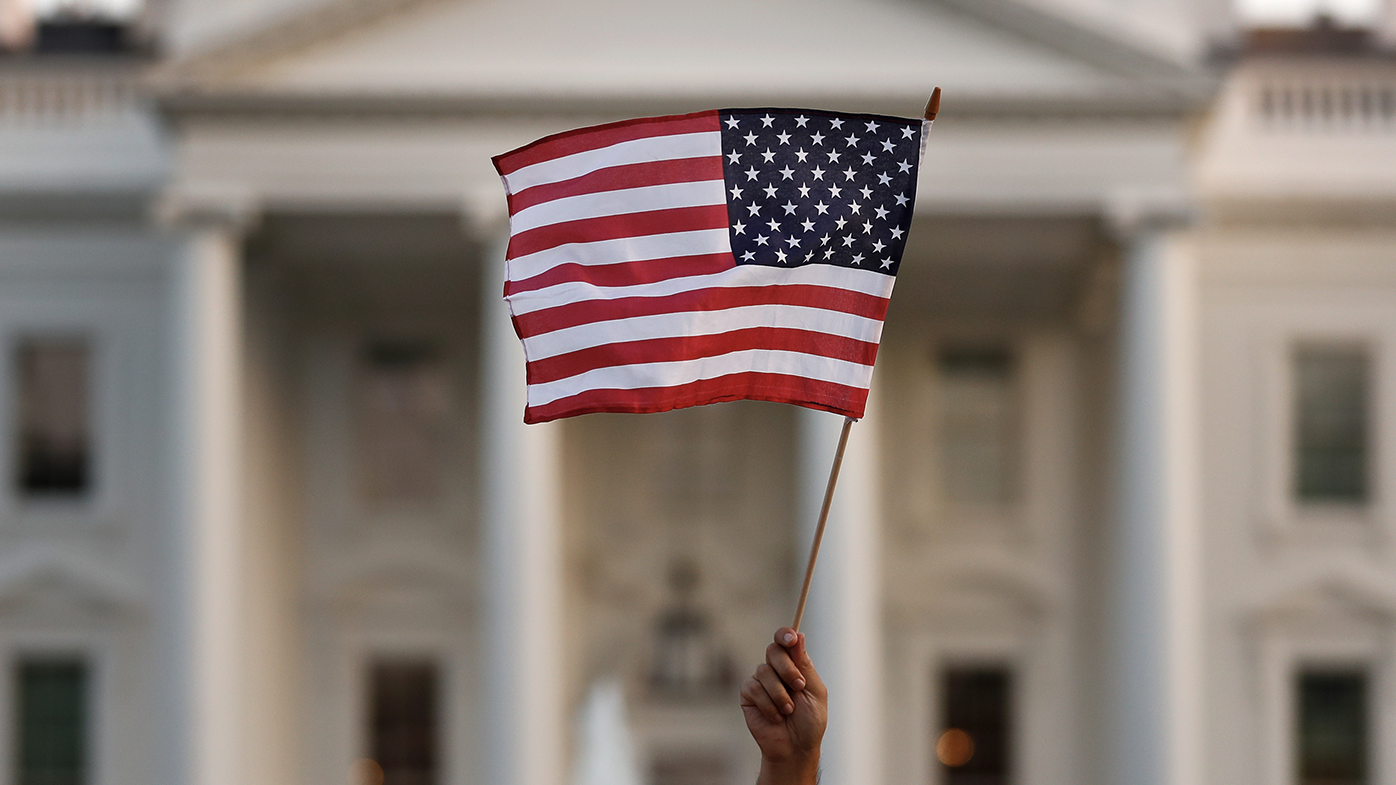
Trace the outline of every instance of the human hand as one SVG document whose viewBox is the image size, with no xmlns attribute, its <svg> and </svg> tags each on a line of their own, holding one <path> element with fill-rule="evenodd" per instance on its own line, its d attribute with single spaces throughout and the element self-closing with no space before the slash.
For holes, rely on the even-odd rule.
<svg viewBox="0 0 1396 785">
<path fill-rule="evenodd" d="M 827 691 L 805 649 L 805 635 L 787 627 L 776 630 L 775 642 L 767 647 L 765 660 L 741 686 L 741 704 L 747 726 L 762 752 L 762 770 L 758 785 L 812 785 L 817 779 L 820 744 L 827 725 Z"/>
</svg>

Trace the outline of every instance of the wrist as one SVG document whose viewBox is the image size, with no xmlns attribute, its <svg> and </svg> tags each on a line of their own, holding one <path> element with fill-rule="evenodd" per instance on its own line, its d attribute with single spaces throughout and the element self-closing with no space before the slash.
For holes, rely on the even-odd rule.
<svg viewBox="0 0 1396 785">
<path fill-rule="evenodd" d="M 814 785 L 818 782 L 819 760 L 819 753 L 817 749 L 809 752 L 797 753 L 779 758 L 770 758 L 763 755 L 758 785 Z"/>
</svg>

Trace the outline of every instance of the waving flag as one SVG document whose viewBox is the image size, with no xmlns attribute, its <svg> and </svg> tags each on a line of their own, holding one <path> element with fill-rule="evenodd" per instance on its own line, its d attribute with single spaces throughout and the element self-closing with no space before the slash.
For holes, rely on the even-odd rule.
<svg viewBox="0 0 1396 785">
<path fill-rule="evenodd" d="M 910 224 L 926 124 L 920 120 L 787 109 L 746 109 L 625 121 L 552 135 L 493 159 L 508 194 L 511 228 L 504 293 L 527 360 L 527 423 L 593 412 L 655 412 L 721 401 L 756 398 L 862 417 L 885 316 Z"/>
</svg>

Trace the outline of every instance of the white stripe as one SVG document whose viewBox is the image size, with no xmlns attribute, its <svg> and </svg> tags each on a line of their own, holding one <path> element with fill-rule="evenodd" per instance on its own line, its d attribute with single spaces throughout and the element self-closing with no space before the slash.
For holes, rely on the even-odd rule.
<svg viewBox="0 0 1396 785">
<path fill-rule="evenodd" d="M 558 265 L 570 263 L 591 266 L 672 258 L 678 256 L 731 252 L 727 228 L 720 228 L 622 238 L 584 243 L 569 243 L 508 260 L 508 280 L 522 281 L 542 273 Z"/>
<path fill-rule="evenodd" d="M 717 130 L 693 133 L 657 136 L 625 141 L 602 148 L 584 151 L 536 163 L 519 169 L 503 177 L 508 193 L 517 194 L 530 187 L 572 179 L 608 167 L 657 161 L 699 157 L 715 157 L 721 155 L 721 134 Z"/>
<path fill-rule="evenodd" d="M 864 389 L 870 386 L 872 366 L 797 352 L 764 350 L 744 350 L 723 355 L 695 360 L 652 363 L 594 369 L 562 380 L 529 386 L 527 391 L 528 405 L 537 407 L 594 389 L 636 389 L 654 387 L 670 387 L 742 372 L 774 373 L 802 377 Z"/>
<path fill-rule="evenodd" d="M 716 180 L 676 183 L 583 194 L 561 198 L 538 204 L 515 213 L 510 219 L 511 234 L 517 234 L 531 229 L 568 221 L 675 208 L 716 205 L 725 205 L 724 180 Z"/>
<path fill-rule="evenodd" d="M 779 285 L 815 285 L 853 291 L 881 298 L 890 298 L 896 277 L 867 270 L 823 264 L 809 264 L 795 268 L 783 268 L 761 265 L 739 265 L 732 269 L 713 274 L 671 278 L 656 282 L 624 286 L 604 287 L 576 281 L 563 283 L 541 289 L 516 293 L 508 297 L 514 314 L 521 315 L 577 302 L 616 299 L 628 297 L 658 297 L 702 289 L 752 287 Z"/>
<path fill-rule="evenodd" d="M 605 344 L 658 338 L 715 335 L 741 329 L 760 327 L 792 328 L 878 344 L 883 324 L 880 320 L 814 307 L 770 304 L 735 307 L 718 311 L 693 311 L 637 316 L 578 325 L 536 335 L 522 340 L 527 360 L 534 361 Z"/>
</svg>

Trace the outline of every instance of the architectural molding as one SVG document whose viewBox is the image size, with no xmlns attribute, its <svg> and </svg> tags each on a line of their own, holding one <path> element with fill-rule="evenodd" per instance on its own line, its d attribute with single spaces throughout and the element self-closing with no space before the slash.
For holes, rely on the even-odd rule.
<svg viewBox="0 0 1396 785">
<path fill-rule="evenodd" d="M 1316 575 L 1312 573 L 1292 582 L 1241 612 L 1241 619 L 1247 624 L 1263 626 L 1306 619 L 1329 620 L 1340 614 L 1368 618 L 1385 623 L 1396 621 L 1396 594 L 1378 582 L 1365 579 L 1349 568 L 1327 567 Z"/>
<path fill-rule="evenodd" d="M 139 611 L 143 605 L 139 592 L 116 575 L 74 554 L 54 551 L 31 551 L 12 558 L 0 567 L 0 610 L 13 609 L 29 604 L 59 598 L 93 611 L 125 613 Z"/>
</svg>

